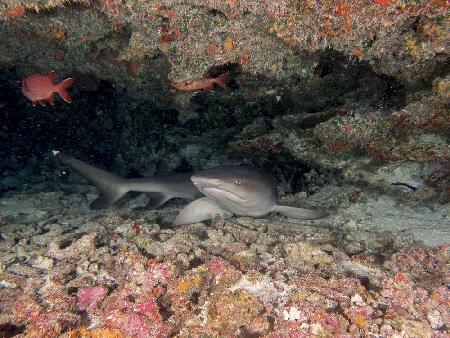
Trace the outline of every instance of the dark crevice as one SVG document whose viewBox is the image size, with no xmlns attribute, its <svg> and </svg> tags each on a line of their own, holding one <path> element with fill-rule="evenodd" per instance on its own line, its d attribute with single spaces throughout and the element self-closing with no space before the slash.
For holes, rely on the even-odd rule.
<svg viewBox="0 0 450 338">
<path fill-rule="evenodd" d="M 83 327 L 89 327 L 91 324 L 91 320 L 89 315 L 86 311 L 82 311 L 79 315 L 80 315 L 80 326 Z"/>
<path fill-rule="evenodd" d="M 125 298 L 125 300 L 131 303 L 135 303 L 136 299 L 134 296 L 135 295 L 127 295 Z"/>
<path fill-rule="evenodd" d="M 332 313 L 338 314 L 345 318 L 349 323 L 353 323 L 352 322 L 351 318 L 349 318 L 340 304 L 338 304 L 337 307 L 330 309 L 326 309 L 327 312 Z M 349 330 L 350 326 L 347 327 L 347 332 L 349 332 Z"/>
<path fill-rule="evenodd" d="M 199 292 L 193 292 L 190 298 L 190 303 L 194 306 L 198 305 L 199 304 L 199 300 L 200 294 Z"/>
<path fill-rule="evenodd" d="M 79 288 L 77 287 L 71 287 L 67 288 L 67 293 L 70 295 L 76 295 L 78 291 Z"/>
<path fill-rule="evenodd" d="M 212 17 L 219 16 L 227 20 L 228 20 L 226 15 L 221 11 L 216 9 L 209 9 L 208 11 L 208 15 Z"/>
<path fill-rule="evenodd" d="M 161 298 L 157 298 L 157 303 L 159 308 L 159 312 L 161 315 L 164 321 L 166 321 L 170 319 L 174 314 L 174 313 L 171 309 L 171 303 L 168 299 L 168 297 L 159 297 Z"/>
<path fill-rule="evenodd" d="M 269 331 L 274 331 L 275 325 L 275 318 L 272 316 L 267 316 L 267 319 L 269 323 Z"/>
<path fill-rule="evenodd" d="M 204 260 L 197 257 L 192 260 L 191 260 L 189 265 L 189 269 L 194 269 L 203 264 L 204 264 Z"/>
<path fill-rule="evenodd" d="M 22 325 L 23 326 L 18 326 L 8 323 L 4 323 L 6 324 L 0 324 L 0 337 L 4 338 L 8 338 L 20 335 L 24 333 L 26 328 L 26 326 Z"/>
<path fill-rule="evenodd" d="M 257 338 L 262 336 L 261 333 L 257 332 L 253 332 L 248 329 L 244 326 L 241 326 L 240 328 L 240 332 L 239 337 L 244 338 Z"/>
</svg>

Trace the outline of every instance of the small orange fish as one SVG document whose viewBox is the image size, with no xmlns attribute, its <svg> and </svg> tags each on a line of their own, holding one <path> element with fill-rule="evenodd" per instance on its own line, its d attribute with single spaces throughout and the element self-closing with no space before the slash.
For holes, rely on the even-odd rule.
<svg viewBox="0 0 450 338">
<path fill-rule="evenodd" d="M 224 89 L 228 89 L 226 83 L 229 78 L 229 72 L 214 78 L 212 77 L 205 77 L 198 79 L 190 81 L 184 82 L 171 82 L 170 85 L 175 88 L 184 91 L 194 91 L 203 89 L 204 90 L 211 90 L 214 88 L 214 84 L 218 85 Z"/>
<path fill-rule="evenodd" d="M 22 91 L 23 95 L 30 99 L 33 105 L 39 104 L 44 105 L 47 100 L 51 105 L 55 105 L 53 93 L 57 93 L 67 102 L 71 104 L 72 100 L 67 90 L 74 82 L 74 78 L 68 78 L 64 80 L 57 84 L 53 83 L 56 78 L 56 73 L 53 71 L 48 74 L 44 75 L 39 73 L 33 74 L 22 80 Z"/>
</svg>

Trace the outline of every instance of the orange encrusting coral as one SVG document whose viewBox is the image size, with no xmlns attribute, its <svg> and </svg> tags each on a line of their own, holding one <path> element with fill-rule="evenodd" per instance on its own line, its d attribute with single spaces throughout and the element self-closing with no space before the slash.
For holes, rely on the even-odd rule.
<svg viewBox="0 0 450 338">
<path fill-rule="evenodd" d="M 231 37 L 227 37 L 227 39 L 225 41 L 224 45 L 224 49 L 225 51 L 229 51 L 233 50 L 234 46 L 233 39 Z"/>
<path fill-rule="evenodd" d="M 178 28 L 174 25 L 163 24 L 160 28 L 160 37 L 163 42 L 170 42 L 176 39 L 177 38 L 181 37 L 182 34 Z"/>
<path fill-rule="evenodd" d="M 249 63 L 251 61 L 250 52 L 249 50 L 244 50 L 241 56 L 240 61 L 240 62 L 246 64 L 244 63 Z"/>
<path fill-rule="evenodd" d="M 49 31 L 52 37 L 56 40 L 60 42 L 64 41 L 66 37 L 66 33 L 64 31 L 53 26 L 49 28 Z"/>
<path fill-rule="evenodd" d="M 363 56 L 364 55 L 362 49 L 359 47 L 357 47 L 353 50 L 353 54 L 360 60 Z"/>
<path fill-rule="evenodd" d="M 217 44 L 211 43 L 208 47 L 209 52 L 211 55 L 215 55 L 217 53 L 219 46 L 218 48 Z"/>
<path fill-rule="evenodd" d="M 393 1 L 391 0 L 374 0 L 375 4 L 386 6 L 391 6 L 393 3 Z"/>
<path fill-rule="evenodd" d="M 7 15 L 12 18 L 20 17 L 20 16 L 24 15 L 25 11 L 24 7 L 20 6 L 13 8 L 9 10 L 8 9 Z"/>
</svg>

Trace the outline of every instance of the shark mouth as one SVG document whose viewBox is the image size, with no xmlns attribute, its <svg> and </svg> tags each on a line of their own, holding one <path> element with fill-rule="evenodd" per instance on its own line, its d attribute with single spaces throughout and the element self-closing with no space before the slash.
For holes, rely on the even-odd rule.
<svg viewBox="0 0 450 338">
<path fill-rule="evenodd" d="M 223 196 L 230 200 L 234 200 L 235 201 L 237 200 L 242 202 L 246 201 L 238 195 L 232 192 L 218 187 L 210 186 L 205 186 L 199 190 L 207 196 L 212 198 L 216 197 L 216 199 L 220 199 L 215 196 Z"/>
<path fill-rule="evenodd" d="M 237 201 L 241 202 L 245 200 L 237 194 L 231 191 L 224 189 L 224 186 L 220 180 L 214 179 L 204 178 L 200 176 L 195 176 L 195 175 L 191 177 L 191 180 L 196 187 L 204 194 L 209 197 L 214 198 L 218 200 L 226 198 L 232 201 Z"/>
</svg>

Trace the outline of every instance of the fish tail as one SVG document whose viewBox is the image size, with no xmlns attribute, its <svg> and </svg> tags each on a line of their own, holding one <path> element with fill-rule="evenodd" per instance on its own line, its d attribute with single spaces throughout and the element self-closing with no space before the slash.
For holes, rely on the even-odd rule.
<svg viewBox="0 0 450 338">
<path fill-rule="evenodd" d="M 56 91 L 66 102 L 71 103 L 72 101 L 72 99 L 67 90 L 74 82 L 74 78 L 68 78 L 62 81 L 58 84 L 57 85 Z"/>
<path fill-rule="evenodd" d="M 215 79 L 215 83 L 224 89 L 228 89 L 227 83 L 229 79 L 230 75 L 228 72 L 226 73 L 225 73 L 216 78 Z"/>
<path fill-rule="evenodd" d="M 100 195 L 91 203 L 90 208 L 94 210 L 98 210 L 107 208 L 111 206 L 120 199 L 123 195 L 129 191 L 127 184 L 127 180 L 120 177 L 108 171 L 90 165 L 54 149 L 53 153 L 56 158 L 66 165 L 73 169 L 86 179 L 96 186 L 100 193 Z"/>
</svg>

